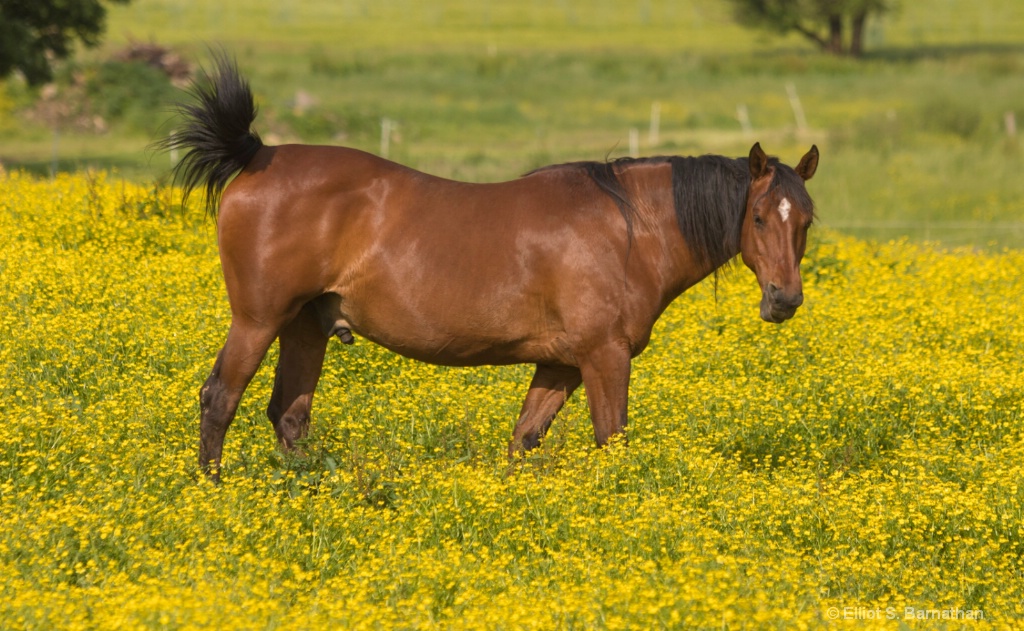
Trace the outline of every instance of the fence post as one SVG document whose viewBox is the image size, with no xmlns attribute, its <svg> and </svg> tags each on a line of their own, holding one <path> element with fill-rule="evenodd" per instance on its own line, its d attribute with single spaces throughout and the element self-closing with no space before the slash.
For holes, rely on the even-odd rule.
<svg viewBox="0 0 1024 631">
<path fill-rule="evenodd" d="M 59 152 L 60 136 L 59 127 L 56 123 L 53 128 L 51 155 L 50 176 L 52 178 L 56 176 L 59 166 Z"/>
<path fill-rule="evenodd" d="M 750 136 L 752 132 L 752 128 L 748 110 L 745 104 L 737 104 L 737 118 L 740 124 L 742 132 L 746 136 Z"/>
<path fill-rule="evenodd" d="M 380 152 L 381 157 L 387 159 L 389 156 L 390 141 L 393 127 L 393 121 L 387 117 L 383 117 L 381 121 L 381 129 Z"/>
<path fill-rule="evenodd" d="M 170 166 L 173 168 L 178 162 L 179 155 L 177 147 L 172 147 L 169 152 Z M 172 139 L 177 130 L 172 130 L 169 135 Z"/>
<path fill-rule="evenodd" d="M 787 82 L 786 86 L 786 90 L 789 97 L 790 104 L 796 120 L 797 132 L 802 133 L 807 130 L 807 120 L 795 86 L 793 82 Z"/>
<path fill-rule="evenodd" d="M 659 101 L 653 101 L 651 106 L 650 123 L 648 143 L 649 147 L 654 147 L 659 144 L 660 128 L 661 105 Z"/>
</svg>

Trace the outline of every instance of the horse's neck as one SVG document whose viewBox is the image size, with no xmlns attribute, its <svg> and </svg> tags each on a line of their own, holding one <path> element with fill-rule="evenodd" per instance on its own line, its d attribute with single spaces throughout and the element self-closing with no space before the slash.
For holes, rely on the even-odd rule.
<svg viewBox="0 0 1024 631">
<path fill-rule="evenodd" d="M 665 280 L 665 299 L 671 301 L 683 291 L 718 271 L 740 253 L 737 222 L 742 222 L 746 204 L 746 185 L 733 171 L 734 165 L 727 161 L 720 161 L 716 166 L 723 171 L 706 185 L 736 182 L 735 189 L 707 190 L 705 197 L 687 195 L 680 187 L 679 177 L 699 177 L 699 172 L 679 170 L 682 166 L 665 163 L 645 163 L 632 165 L 621 173 L 623 183 L 635 201 L 637 237 L 642 239 L 645 230 L 652 242 L 660 243 L 658 256 L 651 253 L 650 263 Z M 689 222 L 685 231 L 682 225 Z M 690 182 L 701 186 L 702 182 Z"/>
</svg>

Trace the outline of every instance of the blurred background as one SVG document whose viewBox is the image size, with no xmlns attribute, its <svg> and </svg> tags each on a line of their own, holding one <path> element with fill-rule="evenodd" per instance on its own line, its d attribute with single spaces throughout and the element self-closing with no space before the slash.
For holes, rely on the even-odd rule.
<svg viewBox="0 0 1024 631">
<path fill-rule="evenodd" d="M 146 146 L 175 128 L 169 107 L 215 46 L 232 53 L 251 82 L 261 111 L 255 126 L 266 142 L 337 143 L 364 149 L 436 175 L 476 182 L 510 179 L 543 164 L 634 155 L 745 155 L 755 140 L 791 165 L 815 142 L 823 152 L 819 172 L 809 186 L 823 225 L 864 238 L 926 240 L 981 249 L 1024 248 L 1024 185 L 1020 128 L 1024 123 L 1024 3 L 1014 0 L 251 0 L 134 0 L 115 2 L 96 0 L 0 0 L 0 165 L 47 176 L 60 171 L 106 169 L 132 180 L 164 182 L 176 156 L 151 152 Z M 69 25 L 37 24 L 60 19 Z"/>
</svg>

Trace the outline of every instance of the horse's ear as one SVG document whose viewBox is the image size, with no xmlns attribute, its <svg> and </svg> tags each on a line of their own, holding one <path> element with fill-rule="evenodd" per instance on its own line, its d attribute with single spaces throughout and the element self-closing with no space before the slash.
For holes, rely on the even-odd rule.
<svg viewBox="0 0 1024 631">
<path fill-rule="evenodd" d="M 768 169 L 768 159 L 765 153 L 761 148 L 759 142 L 756 142 L 750 150 L 749 159 L 749 168 L 752 179 L 755 180 L 765 175 Z"/>
<path fill-rule="evenodd" d="M 811 149 L 803 157 L 794 171 L 805 181 L 811 179 L 815 173 L 819 162 L 819 153 L 816 145 L 812 145 Z"/>
</svg>

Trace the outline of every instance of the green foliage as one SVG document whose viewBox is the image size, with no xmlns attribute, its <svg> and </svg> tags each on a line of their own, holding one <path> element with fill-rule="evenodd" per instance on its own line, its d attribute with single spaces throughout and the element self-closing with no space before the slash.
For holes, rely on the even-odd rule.
<svg viewBox="0 0 1024 631">
<path fill-rule="evenodd" d="M 306 111 L 287 110 L 278 114 L 278 120 L 286 126 L 290 135 L 309 143 L 337 142 L 348 143 L 366 143 L 379 137 L 380 129 L 380 118 L 357 107 L 349 107 L 336 110 L 326 110 L 322 108 L 316 108 Z"/>
<path fill-rule="evenodd" d="M 14 100 L 2 83 L 0 83 L 0 133 L 9 132 L 14 129 L 17 123 L 14 115 Z"/>
<path fill-rule="evenodd" d="M 953 98 L 946 95 L 929 100 L 922 104 L 919 111 L 919 120 L 924 128 L 943 134 L 949 134 L 963 140 L 970 140 L 978 135 L 982 125 L 982 113 L 977 104 L 962 98 Z"/>
<path fill-rule="evenodd" d="M 891 0 L 729 0 L 734 7 L 734 15 L 739 23 L 784 34 L 795 32 L 816 44 L 823 50 L 834 54 L 860 56 L 864 50 L 864 35 L 867 19 L 891 11 L 895 2 Z M 844 35 L 847 30 L 851 33 L 848 38 Z"/>
<path fill-rule="evenodd" d="M 179 92 L 171 83 L 167 75 L 158 69 L 138 61 L 123 62 L 117 61 L 108 61 L 99 66 L 87 82 L 86 91 L 94 111 L 112 123 L 122 123 L 129 129 L 155 135 L 158 127 L 167 120 L 170 109 L 169 104 L 179 97 Z"/>
<path fill-rule="evenodd" d="M 339 79 L 354 75 L 374 72 L 375 67 L 361 56 L 353 55 L 346 58 L 339 58 L 328 53 L 322 45 L 315 45 L 309 54 L 309 70 L 312 75 L 325 77 L 331 79 Z"/>
<path fill-rule="evenodd" d="M 104 2 L 126 4 L 129 0 L 4 0 L 0 5 L 0 79 L 16 70 L 20 71 L 31 86 L 48 82 L 52 77 L 51 58 L 64 59 L 71 54 L 75 42 L 79 41 L 87 47 L 93 47 L 98 44 L 105 27 L 106 9 Z"/>
</svg>

